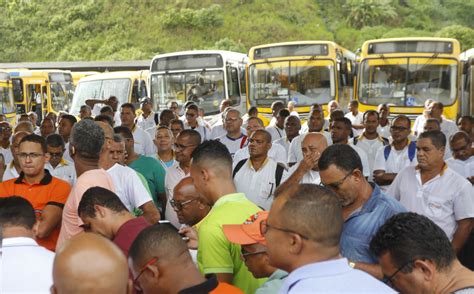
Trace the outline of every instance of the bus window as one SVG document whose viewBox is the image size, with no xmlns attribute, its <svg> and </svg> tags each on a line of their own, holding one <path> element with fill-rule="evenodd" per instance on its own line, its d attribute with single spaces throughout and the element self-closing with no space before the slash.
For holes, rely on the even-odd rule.
<svg viewBox="0 0 474 294">
<path fill-rule="evenodd" d="M 232 105 L 238 105 L 240 102 L 239 83 L 238 76 L 238 72 L 237 68 L 228 66 L 230 67 L 227 67 L 228 75 L 227 85 L 228 89 L 228 96 L 231 100 L 232 101 Z"/>
<path fill-rule="evenodd" d="M 12 92 L 11 88 L 5 87 L 0 87 L 0 101 L 2 109 L 2 113 L 5 114 L 15 112 L 15 105 L 12 98 Z"/>
<path fill-rule="evenodd" d="M 135 80 L 133 84 L 132 91 L 131 100 L 130 102 L 135 105 L 135 108 L 138 104 L 139 100 L 139 88 L 138 90 L 139 85 L 139 81 L 137 80 Z"/>
<path fill-rule="evenodd" d="M 13 94 L 15 102 L 21 103 L 23 100 L 23 83 L 21 79 L 12 79 L 13 89 Z"/>
</svg>

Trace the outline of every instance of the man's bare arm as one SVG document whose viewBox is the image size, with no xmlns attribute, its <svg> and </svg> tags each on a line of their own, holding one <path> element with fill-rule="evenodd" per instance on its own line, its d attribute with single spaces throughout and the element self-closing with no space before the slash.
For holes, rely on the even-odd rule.
<svg viewBox="0 0 474 294">
<path fill-rule="evenodd" d="M 473 218 L 466 218 L 468 219 L 464 219 L 457 221 L 457 228 L 453 236 L 452 245 L 456 253 L 457 253 L 461 250 L 468 238 L 471 232 L 472 228 Z"/>
<path fill-rule="evenodd" d="M 160 219 L 160 213 L 154 204 L 153 201 L 149 201 L 139 207 L 143 212 L 143 217 L 151 224 L 156 224 Z"/>
<path fill-rule="evenodd" d="M 44 238 L 48 237 L 55 228 L 59 226 L 61 222 L 63 209 L 59 206 L 52 204 L 48 204 L 50 205 L 46 205 L 38 221 L 36 233 L 36 238 Z"/>
</svg>

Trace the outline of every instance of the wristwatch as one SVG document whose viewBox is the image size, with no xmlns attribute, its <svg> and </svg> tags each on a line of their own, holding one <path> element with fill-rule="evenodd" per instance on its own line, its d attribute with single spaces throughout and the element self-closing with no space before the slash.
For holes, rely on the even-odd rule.
<svg viewBox="0 0 474 294">
<path fill-rule="evenodd" d="M 350 267 L 354 269 L 356 265 L 356 263 L 350 260 L 349 261 L 348 263 Z"/>
</svg>

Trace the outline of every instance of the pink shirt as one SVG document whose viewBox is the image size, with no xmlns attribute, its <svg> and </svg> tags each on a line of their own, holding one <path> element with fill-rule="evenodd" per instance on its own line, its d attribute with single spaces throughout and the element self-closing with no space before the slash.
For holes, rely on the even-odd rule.
<svg viewBox="0 0 474 294">
<path fill-rule="evenodd" d="M 63 210 L 61 228 L 56 248 L 59 249 L 65 241 L 69 239 L 73 236 L 83 232 L 83 229 L 79 226 L 83 224 L 77 212 L 80 201 L 83 195 L 89 188 L 97 186 L 105 188 L 115 192 L 115 188 L 111 177 L 104 169 L 96 169 L 94 170 L 90 170 L 79 176 L 68 197 Z"/>
</svg>

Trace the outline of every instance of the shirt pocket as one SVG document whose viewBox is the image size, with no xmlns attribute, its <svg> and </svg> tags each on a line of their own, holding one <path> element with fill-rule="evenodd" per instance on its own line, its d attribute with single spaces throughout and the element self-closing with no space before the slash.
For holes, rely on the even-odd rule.
<svg viewBox="0 0 474 294">
<path fill-rule="evenodd" d="M 273 180 L 271 181 L 266 180 L 266 181 L 263 182 L 261 186 L 259 196 L 260 194 L 260 198 L 265 199 L 269 199 L 274 196 L 273 195 L 276 188 Z"/>
<path fill-rule="evenodd" d="M 448 204 L 448 200 L 443 199 L 438 197 L 429 196 L 426 201 L 426 205 L 425 210 L 427 216 L 431 216 L 435 218 L 440 219 L 445 217 L 448 215 L 444 215 L 444 209 Z"/>
</svg>

